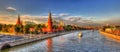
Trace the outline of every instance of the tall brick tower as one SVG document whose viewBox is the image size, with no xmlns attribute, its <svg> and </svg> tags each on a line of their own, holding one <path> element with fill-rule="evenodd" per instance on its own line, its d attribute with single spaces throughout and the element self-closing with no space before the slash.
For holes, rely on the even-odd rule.
<svg viewBox="0 0 120 52">
<path fill-rule="evenodd" d="M 52 25 L 52 15 L 50 11 L 49 14 L 48 19 L 47 24 L 48 22 L 47 30 L 48 32 L 52 32 L 53 31 L 52 28 L 53 30 Z"/>
<path fill-rule="evenodd" d="M 16 24 L 17 25 L 22 25 L 22 23 L 20 19 L 20 15 L 18 13 L 18 18 Z"/>
</svg>

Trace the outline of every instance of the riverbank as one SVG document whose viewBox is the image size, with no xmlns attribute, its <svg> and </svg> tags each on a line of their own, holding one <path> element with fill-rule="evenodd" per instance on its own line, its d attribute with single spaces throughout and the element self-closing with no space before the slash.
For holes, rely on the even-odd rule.
<svg viewBox="0 0 120 52">
<path fill-rule="evenodd" d="M 120 40 L 120 36 L 113 34 L 112 34 L 99 30 L 100 33 L 105 36 L 108 37 L 118 40 Z"/>
<path fill-rule="evenodd" d="M 52 37 L 60 36 L 63 35 L 74 32 L 75 31 L 69 31 L 65 32 L 61 32 L 57 33 L 47 34 L 43 36 L 39 36 L 32 38 L 25 39 L 17 40 L 12 42 L 8 42 L 1 44 L 0 45 L 0 49 L 5 49 L 11 47 L 17 46 L 23 44 L 29 43 L 35 41 L 46 39 Z"/>
<path fill-rule="evenodd" d="M 4 32 L 0 32 L 0 34 L 7 35 L 14 35 L 16 33 L 12 33 Z"/>
</svg>

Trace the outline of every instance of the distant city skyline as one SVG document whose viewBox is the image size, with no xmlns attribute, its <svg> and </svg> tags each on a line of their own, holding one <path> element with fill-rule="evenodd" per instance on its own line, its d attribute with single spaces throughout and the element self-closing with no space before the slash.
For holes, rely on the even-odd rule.
<svg viewBox="0 0 120 52">
<path fill-rule="evenodd" d="M 21 14 L 21 17 L 22 21 L 32 21 L 36 23 L 43 23 L 48 19 L 46 19 L 48 16 L 49 11 L 51 11 L 54 19 L 58 20 L 59 18 L 63 19 L 63 21 L 69 24 L 71 23 L 75 24 L 84 25 L 92 25 L 105 24 L 109 23 L 107 24 L 120 24 L 119 22 L 120 18 L 120 5 L 119 7 L 120 3 L 120 0 L 0 0 L 0 23 L 11 24 L 15 24 L 15 23 L 17 19 L 17 15 L 20 14 Z"/>
</svg>

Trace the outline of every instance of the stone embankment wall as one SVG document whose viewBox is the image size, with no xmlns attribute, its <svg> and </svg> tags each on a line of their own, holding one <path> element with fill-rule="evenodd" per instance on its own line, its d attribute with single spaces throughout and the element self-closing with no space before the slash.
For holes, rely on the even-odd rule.
<svg viewBox="0 0 120 52">
<path fill-rule="evenodd" d="M 118 35 L 108 33 L 100 30 L 99 32 L 103 35 L 109 37 L 113 38 L 114 39 L 120 40 L 120 36 Z"/>
<path fill-rule="evenodd" d="M 0 45 L 0 49 L 4 49 L 12 47 L 23 44 L 33 42 L 34 41 L 46 39 L 52 37 L 64 35 L 70 33 L 74 32 L 73 30 L 72 32 L 70 31 L 66 32 L 54 33 L 47 35 L 49 36 L 44 36 L 36 38 L 32 38 L 28 39 L 19 40 L 12 42 L 4 42 L 1 44 Z"/>
</svg>

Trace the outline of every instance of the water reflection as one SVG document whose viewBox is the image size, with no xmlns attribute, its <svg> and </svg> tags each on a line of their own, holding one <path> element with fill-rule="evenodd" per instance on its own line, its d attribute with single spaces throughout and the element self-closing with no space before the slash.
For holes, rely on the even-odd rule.
<svg viewBox="0 0 120 52">
<path fill-rule="evenodd" d="M 78 43 L 80 43 L 82 38 L 83 37 L 79 37 L 78 35 Z"/>
<path fill-rule="evenodd" d="M 53 49 L 53 44 L 52 46 L 53 43 L 52 38 L 47 39 L 47 43 L 46 41 L 47 45 L 47 52 L 53 52 L 52 47 Z"/>
<path fill-rule="evenodd" d="M 91 32 L 93 31 L 89 31 L 85 30 L 87 31 L 79 31 L 83 33 L 83 37 L 78 37 L 78 33 L 80 32 L 76 32 L 72 33 L 57 37 L 51 38 L 41 41 L 35 42 L 28 44 L 18 46 L 11 48 L 7 50 L 1 51 L 2 52 L 120 52 L 120 42 L 115 41 L 111 40 L 113 39 L 107 38 L 104 36 L 101 35 L 101 33 L 100 35 L 98 31 L 95 31 Z"/>
</svg>

